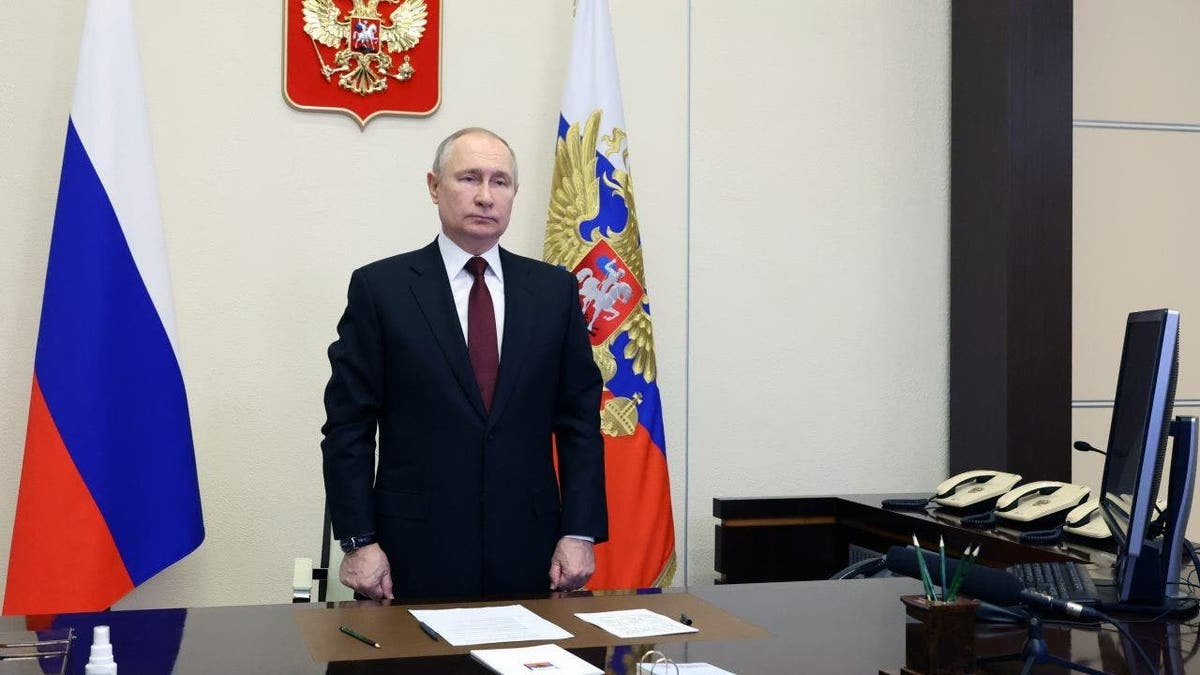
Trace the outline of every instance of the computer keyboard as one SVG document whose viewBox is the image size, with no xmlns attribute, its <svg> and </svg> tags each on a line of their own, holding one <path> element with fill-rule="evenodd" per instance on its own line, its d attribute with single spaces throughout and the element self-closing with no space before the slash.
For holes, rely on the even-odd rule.
<svg viewBox="0 0 1200 675">
<path fill-rule="evenodd" d="M 1009 567 L 1007 571 L 1017 577 L 1027 589 L 1045 594 L 1058 599 L 1086 605 L 1099 604 L 1100 598 L 1096 588 L 1085 567 L 1076 562 L 1037 562 L 1017 564 Z"/>
</svg>

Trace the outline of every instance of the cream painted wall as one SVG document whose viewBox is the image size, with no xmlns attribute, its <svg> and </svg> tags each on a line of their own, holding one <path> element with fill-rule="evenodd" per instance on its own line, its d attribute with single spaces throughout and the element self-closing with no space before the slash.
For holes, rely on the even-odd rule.
<svg viewBox="0 0 1200 675">
<path fill-rule="evenodd" d="M 1073 399 L 1113 400 L 1126 316 L 1130 311 L 1168 306 L 1181 312 L 1181 361 L 1176 399 L 1200 399 L 1200 357 L 1195 336 L 1200 333 L 1200 286 L 1197 282 L 1195 256 L 1200 240 L 1196 224 L 1200 211 L 1200 134 L 1150 130 L 1075 128 L 1074 137 L 1073 210 Z M 1074 10 L 1074 117 L 1078 120 L 1188 124 L 1200 131 L 1200 99 L 1195 86 L 1200 47 L 1193 38 L 1200 21 L 1200 5 L 1179 0 L 1135 5 L 1119 0 L 1076 0 Z M 1106 447 L 1112 408 L 1073 410 L 1072 437 Z M 1104 460 L 1099 454 L 1075 454 L 1071 479 L 1099 491 Z M 1200 538 L 1200 502 L 1194 502 L 1188 530 L 1189 538 Z M 1200 415 L 1196 408 L 1176 407 L 1176 415 Z"/>
<path fill-rule="evenodd" d="M 712 2 L 693 3 L 691 204 L 689 486 L 690 582 L 713 580 L 712 497 L 724 497 L 927 490 L 946 473 L 948 341 L 949 9 L 945 3 L 798 3 L 778 0 L 739 4 L 739 23 L 754 27 L 752 40 L 731 29 L 727 8 Z"/>
<path fill-rule="evenodd" d="M 900 9 L 885 0 L 769 2 L 741 6 L 734 26 L 723 6 L 710 0 L 664 3 L 611 0 L 656 335 L 681 565 L 677 582 L 709 583 L 713 576 L 711 497 L 922 488 L 945 467 L 949 9 L 932 0 Z M 201 549 L 129 595 L 122 607 L 284 602 L 293 557 L 318 553 L 321 494 L 318 447 L 326 357 L 351 270 L 365 262 L 430 241 L 438 227 L 422 181 L 436 141 L 460 126 L 483 123 L 506 135 L 521 157 L 521 187 L 506 247 L 538 257 L 572 3 L 445 3 L 443 107 L 429 119 L 378 119 L 362 133 L 348 117 L 294 112 L 281 98 L 278 54 L 281 2 L 205 4 L 135 2 L 145 82 L 208 534 Z M 78 2 L 48 0 L 38 12 L 56 31 L 32 32 L 17 18 L 0 18 L 0 57 L 15 67 L 0 75 L 0 198 L 10 217 L 0 239 L 8 263 L 0 267 L 0 375 L 0 523 L 0 561 L 7 561 L 48 240 L 82 16 Z M 35 67 L 26 56 L 36 50 L 54 55 L 54 67 Z"/>
</svg>

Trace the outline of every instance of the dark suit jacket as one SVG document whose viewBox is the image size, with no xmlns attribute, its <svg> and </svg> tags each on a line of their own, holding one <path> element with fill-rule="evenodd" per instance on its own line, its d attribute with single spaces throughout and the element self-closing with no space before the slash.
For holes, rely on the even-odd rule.
<svg viewBox="0 0 1200 675">
<path fill-rule="evenodd" d="M 491 412 L 486 414 L 470 361 L 437 241 L 427 247 L 370 264 L 353 272 L 337 340 L 328 348 L 332 374 L 325 392 L 327 420 L 322 429 L 325 485 L 335 536 L 340 538 L 374 532 L 388 556 L 396 598 L 534 592 L 548 590 L 550 560 L 558 539 L 565 533 L 607 539 L 603 454 L 598 412 L 602 381 L 594 363 L 572 275 L 547 264 L 500 250 L 504 281 L 505 317 L 499 372 Z M 556 478 L 552 456 L 556 443 L 561 483 Z M 376 428 L 379 434 L 378 469 L 374 457 Z"/>
</svg>

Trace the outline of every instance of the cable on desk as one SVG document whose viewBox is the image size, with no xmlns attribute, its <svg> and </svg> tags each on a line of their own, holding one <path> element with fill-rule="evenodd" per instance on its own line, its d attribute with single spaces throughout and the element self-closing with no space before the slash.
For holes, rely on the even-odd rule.
<svg viewBox="0 0 1200 675">
<path fill-rule="evenodd" d="M 1026 531 L 1019 533 L 1019 542 L 1023 544 L 1044 545 L 1049 545 L 1058 543 L 1062 538 L 1063 534 L 1063 530 L 1062 526 L 1058 526 L 1049 530 Z"/>
<path fill-rule="evenodd" d="M 930 502 L 930 498 L 889 498 L 882 500 L 881 504 L 882 508 L 890 510 L 924 510 Z"/>
<path fill-rule="evenodd" d="M 994 511 L 988 511 L 984 513 L 964 516 L 960 519 L 960 524 L 965 527 L 980 529 L 990 529 L 994 527 L 997 519 Z"/>
<path fill-rule="evenodd" d="M 1128 628 L 1107 615 L 1097 611 L 1096 614 L 1100 619 L 1109 623 L 1118 629 L 1121 633 L 1133 646 L 1137 652 L 1147 665 L 1151 673 L 1158 672 L 1155 664 L 1150 658 L 1143 648 L 1128 630 Z"/>
<path fill-rule="evenodd" d="M 829 580 L 841 580 L 850 579 L 861 576 L 865 578 L 871 577 L 886 569 L 886 560 L 883 556 L 878 558 L 868 558 L 854 563 L 832 575 Z"/>
</svg>

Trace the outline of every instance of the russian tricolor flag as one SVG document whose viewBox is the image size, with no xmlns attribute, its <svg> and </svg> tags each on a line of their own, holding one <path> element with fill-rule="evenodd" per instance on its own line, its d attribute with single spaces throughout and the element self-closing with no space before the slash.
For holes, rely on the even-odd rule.
<svg viewBox="0 0 1200 675">
<path fill-rule="evenodd" d="M 177 343 L 130 0 L 89 0 L 72 109 L 69 120 L 38 335 L 27 433 L 3 608 L 4 614 L 40 614 L 99 610 L 110 606 L 133 588 L 194 550 L 205 537 L 185 390 L 176 353 Z"/>
<path fill-rule="evenodd" d="M 595 549 L 596 569 L 587 586 L 595 590 L 622 589 L 670 586 L 676 569 L 674 529 L 662 412 L 639 227 L 637 221 L 614 43 L 607 0 L 577 0 L 566 84 L 559 123 L 554 173 L 543 259 L 572 271 L 580 283 L 580 296 L 598 367 L 604 378 L 601 406 L 601 430 L 604 436 L 609 540 Z"/>
</svg>

